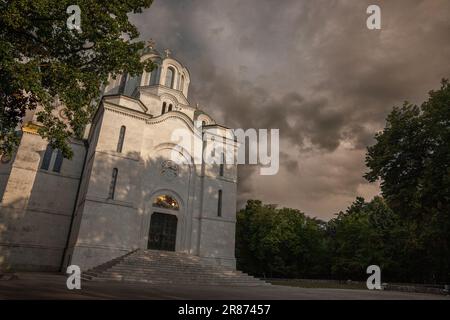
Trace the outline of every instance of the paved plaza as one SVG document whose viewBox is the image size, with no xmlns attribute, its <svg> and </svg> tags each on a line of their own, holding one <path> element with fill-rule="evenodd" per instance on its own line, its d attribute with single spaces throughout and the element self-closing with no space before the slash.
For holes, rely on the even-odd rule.
<svg viewBox="0 0 450 320">
<path fill-rule="evenodd" d="M 419 300 L 450 299 L 449 297 L 438 295 L 384 291 L 355 290 L 347 289 L 332 289 L 304 288 L 281 286 L 240 287 L 234 286 L 199 286 L 153 285 L 138 283 L 110 282 L 94 282 L 82 281 L 81 290 L 68 290 L 66 286 L 66 276 L 59 274 L 25 273 L 18 273 L 16 279 L 0 281 L 0 299 L 185 299 L 189 300 L 193 299 L 242 300 L 318 300 L 322 299 L 333 300 L 339 299 L 348 300 L 356 299 L 365 300 Z"/>
</svg>

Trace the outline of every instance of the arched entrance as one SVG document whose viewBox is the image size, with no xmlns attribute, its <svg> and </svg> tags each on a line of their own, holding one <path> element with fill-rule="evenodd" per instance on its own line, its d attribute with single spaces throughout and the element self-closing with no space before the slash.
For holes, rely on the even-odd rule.
<svg viewBox="0 0 450 320">
<path fill-rule="evenodd" d="M 147 248 L 150 249 L 156 250 L 175 251 L 176 247 L 177 231 L 178 220 L 177 213 L 179 210 L 179 204 L 175 199 L 169 195 L 159 195 L 154 200 L 152 205 L 153 207 L 153 212 L 151 216 L 148 240 Z"/>
</svg>

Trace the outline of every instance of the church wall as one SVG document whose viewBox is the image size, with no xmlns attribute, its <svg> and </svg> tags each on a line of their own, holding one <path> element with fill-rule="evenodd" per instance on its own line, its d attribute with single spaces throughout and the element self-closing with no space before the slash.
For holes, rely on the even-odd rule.
<svg viewBox="0 0 450 320">
<path fill-rule="evenodd" d="M 159 97 L 156 96 L 152 94 L 143 94 L 141 93 L 138 98 L 148 108 L 148 112 L 146 112 L 154 117 L 160 116 L 162 112 L 162 102 Z M 150 91 L 152 90 L 147 90 Z"/>
<path fill-rule="evenodd" d="M 146 121 L 137 118 L 106 109 L 105 108 L 101 129 L 96 147 L 96 152 L 104 152 L 114 156 L 137 159 L 139 158 L 142 140 L 142 128 Z M 116 150 L 122 125 L 126 127 L 126 132 L 122 152 L 118 153 Z"/>
<path fill-rule="evenodd" d="M 141 219 L 138 214 L 136 203 L 141 172 L 140 153 L 142 142 L 142 128 L 144 121 L 138 118 L 125 115 L 121 113 L 105 109 L 96 144 L 91 147 L 95 149 L 92 161 L 92 168 L 88 180 L 88 184 L 84 202 L 80 211 L 81 218 L 79 224 L 76 243 L 72 251 L 71 264 L 79 265 L 83 269 L 87 269 L 112 259 L 138 247 L 139 243 L 139 232 L 141 224 Z M 121 126 L 126 126 L 125 137 L 122 152 L 116 152 Z M 112 172 L 114 168 L 118 169 L 117 181 L 113 200 L 110 196 L 110 189 L 112 177 Z"/>
<path fill-rule="evenodd" d="M 135 96 L 148 108 L 148 118 L 131 110 L 142 112 L 139 105 L 123 98 L 107 98 L 111 103 L 120 104 L 121 108 L 105 101 L 105 109 L 99 131 L 98 142 L 89 149 L 94 155 L 88 157 L 88 167 L 90 171 L 84 199 L 80 205 L 76 220 L 79 231 L 74 241 L 74 249 L 71 253 L 71 263 L 86 269 L 105 262 L 136 248 L 146 248 L 152 212 L 160 212 L 178 215 L 178 222 L 176 250 L 199 255 L 209 261 L 230 266 L 235 266 L 234 251 L 234 240 L 236 197 L 236 166 L 227 164 L 223 178 L 219 176 L 219 165 L 209 166 L 202 172 L 201 165 L 180 166 L 178 175 L 174 177 L 167 176 L 163 171 L 162 162 L 171 159 L 171 153 L 175 142 L 170 138 L 174 130 L 183 128 L 192 134 L 188 124 L 174 114 L 161 115 L 163 102 L 173 105 L 173 111 L 182 112 L 192 119 L 196 109 L 186 105 L 187 101 L 181 92 L 160 85 L 141 87 Z M 180 211 L 165 210 L 151 206 L 155 196 L 167 194 L 176 198 L 180 205 Z M 109 193 L 113 168 L 119 169 L 114 199 L 109 199 Z M 126 133 L 122 153 L 116 152 L 121 125 L 126 126 Z M 222 217 L 217 217 L 217 192 L 222 189 Z M 136 79 L 129 80 L 125 87 L 125 94 L 129 94 L 134 88 Z M 225 128 L 219 127 L 216 138 L 227 132 Z M 160 81 L 164 80 L 165 65 Z M 234 147 L 234 141 L 226 141 Z"/>
<path fill-rule="evenodd" d="M 234 237 L 236 218 L 236 183 L 223 179 L 204 176 L 203 202 L 201 224 L 200 244 L 199 255 L 208 258 L 213 258 L 219 263 L 230 266 L 234 266 L 235 262 L 234 256 L 235 244 L 235 237 Z M 218 216 L 218 190 L 222 190 L 222 202 L 221 217 Z"/>
<path fill-rule="evenodd" d="M 199 229 L 199 255 L 204 258 L 217 263 L 233 267 L 235 267 L 235 239 L 234 235 L 235 231 L 236 215 L 236 179 L 237 167 L 233 164 L 224 164 L 223 176 L 221 175 L 220 164 L 204 164 L 202 172 L 202 200 L 200 212 Z M 212 143 L 225 143 L 224 148 L 235 149 L 235 144 L 233 140 L 228 139 L 224 140 L 222 137 L 227 135 L 227 130 L 220 128 L 214 132 L 212 130 L 205 134 L 207 151 L 211 153 L 210 147 Z M 222 190 L 222 197 L 220 215 L 219 214 L 219 190 Z"/>
<path fill-rule="evenodd" d="M 4 161 L 0 161 L 0 204 L 2 201 L 3 195 L 6 189 L 7 183 L 11 172 L 15 154 L 14 154 L 9 161 L 10 162 L 4 163 Z"/>
<path fill-rule="evenodd" d="M 72 257 L 71 264 L 79 265 L 84 270 L 90 268 L 124 254 L 136 248 L 138 244 L 138 233 L 139 221 L 136 208 L 120 202 L 112 200 L 101 201 L 91 199 L 87 197 L 84 207 L 83 214 L 76 244 Z"/>
<path fill-rule="evenodd" d="M 171 141 L 171 134 L 174 129 L 184 127 L 188 130 L 186 124 L 181 120 L 177 118 L 169 118 L 157 124 L 147 125 L 144 134 L 142 150 L 143 167 L 141 173 L 142 176 L 140 193 L 141 197 L 140 206 L 144 215 L 141 233 L 142 235 L 142 247 L 146 249 L 151 216 L 152 212 L 162 212 L 159 208 L 152 207 L 152 203 L 155 197 L 166 194 L 175 197 L 179 203 L 180 207 L 179 212 L 171 212 L 178 215 L 179 233 L 177 236 L 177 251 L 191 252 L 192 205 L 191 199 L 194 195 L 195 177 L 195 171 L 193 166 L 187 164 L 178 166 L 179 169 L 177 177 L 171 177 L 164 174 L 162 170 L 162 165 L 164 161 L 171 159 L 172 153 L 172 149 L 174 145 Z"/>
<path fill-rule="evenodd" d="M 47 145 L 46 141 L 34 133 L 24 132 L 23 136 L 14 161 L 9 179 L 1 205 L 0 226 L 4 226 L 0 232 L 0 268 L 8 268 L 24 270 L 58 270 L 60 266 L 64 249 L 67 239 L 84 158 L 85 148 L 83 144 L 75 141 L 71 143 L 74 153 L 73 160 L 64 159 L 62 165 L 60 173 L 52 172 L 55 154 L 48 171 L 39 168 Z"/>
<path fill-rule="evenodd" d="M 105 95 L 116 95 L 104 98 L 86 138 L 89 145 L 86 156 L 85 146 L 80 142 L 73 142 L 74 160 L 64 160 L 61 173 L 40 170 L 40 166 L 47 143 L 34 133 L 25 132 L 15 160 L 10 168 L 0 165 L 0 201 L 2 187 L 5 191 L 0 207 L 0 269 L 9 267 L 34 270 L 58 270 L 64 253 L 64 266 L 75 264 L 86 270 L 138 248 L 146 249 L 152 212 L 159 212 L 176 215 L 178 219 L 176 243 L 176 250 L 201 256 L 208 261 L 234 267 L 234 239 L 236 204 L 236 166 L 227 164 L 223 178 L 219 175 L 220 166 L 180 165 L 175 169 L 170 163 L 168 172 L 163 166 L 171 157 L 176 141 L 172 141 L 171 136 L 174 130 L 185 129 L 192 136 L 191 121 L 200 114 L 199 119 L 210 125 L 215 122 L 201 111 L 190 106 L 186 97 L 190 80 L 188 70 L 175 60 L 166 56 L 162 60 L 162 68 L 158 69 L 159 83 L 145 86 L 134 89 L 142 84 L 139 76 L 127 79 L 123 93 L 119 96 L 120 76 L 105 89 Z M 174 197 L 180 205 L 180 211 L 152 207 L 155 197 L 166 194 Z M 164 87 L 165 74 L 169 65 L 177 69 L 174 78 L 175 88 Z M 122 151 L 118 153 L 117 148 L 122 125 L 126 127 Z M 217 215 L 217 192 L 222 189 L 222 216 Z M 111 194 L 113 168 L 119 169 L 113 198 Z M 185 75 L 184 93 L 178 89 L 178 81 L 181 73 Z M 217 138 L 226 133 L 228 129 L 218 126 Z M 166 115 L 161 115 L 163 102 L 167 102 Z M 173 112 L 167 112 L 171 103 Z M 234 142 L 230 139 L 229 144 L 234 146 Z"/>
<path fill-rule="evenodd" d="M 98 112 L 95 115 L 87 135 L 87 141 L 88 149 L 86 157 L 80 185 L 79 192 L 77 199 L 76 209 L 74 210 L 75 214 L 73 218 L 69 239 L 65 254 L 63 267 L 67 267 L 70 263 L 70 262 L 78 236 L 81 222 L 83 215 L 83 211 L 85 203 L 87 191 L 89 184 L 89 178 L 90 178 L 95 157 L 95 150 L 98 140 L 104 115 L 103 108 L 99 108 Z"/>
</svg>

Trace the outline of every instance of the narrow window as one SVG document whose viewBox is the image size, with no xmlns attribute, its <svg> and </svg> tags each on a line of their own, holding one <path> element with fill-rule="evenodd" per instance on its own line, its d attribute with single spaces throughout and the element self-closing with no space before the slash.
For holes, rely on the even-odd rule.
<svg viewBox="0 0 450 320">
<path fill-rule="evenodd" d="M 169 104 L 168 112 L 169 110 L 169 112 L 172 111 L 172 104 Z"/>
<path fill-rule="evenodd" d="M 175 73 L 173 68 L 171 67 L 170 66 L 167 70 L 166 74 L 165 85 L 167 87 L 173 88 L 174 82 L 174 75 Z"/>
<path fill-rule="evenodd" d="M 151 85 L 155 85 L 158 84 L 158 78 L 159 70 L 159 66 L 156 66 L 152 71 L 151 73 L 150 82 L 149 84 Z"/>
<path fill-rule="evenodd" d="M 112 176 L 109 193 L 109 199 L 114 199 L 115 194 L 116 182 L 117 182 L 118 170 L 117 168 L 114 168 L 112 172 Z"/>
<path fill-rule="evenodd" d="M 55 172 L 59 173 L 61 171 L 61 167 L 63 162 L 63 155 L 61 151 L 62 150 L 57 150 L 57 154 L 55 162 L 53 168 L 53 172 Z"/>
<path fill-rule="evenodd" d="M 217 214 L 219 218 L 220 217 L 222 216 L 222 190 L 218 190 L 218 210 Z"/>
<path fill-rule="evenodd" d="M 216 156 L 216 148 L 214 147 L 215 145 L 215 137 L 211 137 L 211 145 L 213 146 L 212 150 L 211 155 L 213 158 Z"/>
<path fill-rule="evenodd" d="M 222 154 L 222 160 L 220 164 L 220 176 L 223 177 L 224 175 L 224 170 L 225 160 L 225 156 L 223 152 Z"/>
<path fill-rule="evenodd" d="M 127 77 L 127 73 L 125 73 L 121 75 L 121 77 L 119 87 L 118 93 L 121 94 L 123 94 L 125 90 L 125 88 Z"/>
<path fill-rule="evenodd" d="M 51 160 L 53 152 L 53 148 L 49 145 L 47 145 L 46 151 L 45 151 L 43 159 L 41 166 L 41 169 L 46 170 L 48 170 L 50 165 Z"/>
<path fill-rule="evenodd" d="M 119 138 L 116 151 L 120 153 L 122 152 L 124 141 L 125 136 L 126 128 L 125 126 L 122 126 L 120 130 Z"/>
<path fill-rule="evenodd" d="M 162 116 L 166 111 L 166 102 L 163 102 L 162 111 Z"/>
</svg>

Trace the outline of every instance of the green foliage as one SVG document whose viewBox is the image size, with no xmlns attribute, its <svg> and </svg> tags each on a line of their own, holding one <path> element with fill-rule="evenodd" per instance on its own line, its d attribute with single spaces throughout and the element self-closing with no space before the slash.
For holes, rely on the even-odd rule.
<svg viewBox="0 0 450 320">
<path fill-rule="evenodd" d="M 381 197 L 375 197 L 372 201 L 368 203 L 362 198 L 357 198 L 355 202 L 344 212 L 340 212 L 336 217 L 328 222 L 328 231 L 330 250 L 332 257 L 331 273 L 340 279 L 357 278 L 362 279 L 366 277 L 366 267 L 373 264 L 379 265 L 387 277 L 399 275 L 397 262 L 398 244 L 402 237 L 401 232 L 397 229 L 400 222 L 398 218 Z"/>
<path fill-rule="evenodd" d="M 97 1 L 93 0 L 13 0 L 15 1 L 0 1 L 0 153 L 10 153 L 19 145 L 16 130 L 27 110 L 35 109 L 38 104 L 43 106 L 43 111 L 39 113 L 38 118 L 44 125 L 38 132 L 44 137 L 48 139 L 53 147 L 61 149 L 67 158 L 72 154 L 67 142 L 68 137 L 81 136 L 86 124 L 90 121 L 96 106 L 96 100 L 100 94 L 100 88 L 106 84 L 109 74 L 115 75 L 124 72 L 134 75 L 146 68 L 149 71 L 152 67 L 150 62 L 141 63 L 139 51 L 144 47 L 142 42 L 135 41 L 139 34 L 135 26 L 128 21 L 128 13 L 138 13 L 151 5 L 152 0 Z M 81 10 L 81 32 L 67 29 L 66 22 L 69 16 L 66 12 L 68 5 L 78 5 Z M 66 106 L 67 125 L 52 112 L 58 100 Z"/>
<path fill-rule="evenodd" d="M 325 259 L 327 258 L 323 222 L 307 217 L 300 211 L 286 208 L 278 209 L 271 205 L 264 205 L 259 201 L 250 200 L 245 208 L 237 213 L 237 243 L 236 254 L 238 258 L 238 267 L 258 275 L 298 277 L 318 277 L 326 274 L 323 268 Z"/>
<path fill-rule="evenodd" d="M 381 266 L 383 281 L 450 283 L 450 83 L 443 79 L 441 89 L 429 92 L 429 99 L 419 107 L 406 103 L 400 108 L 394 108 L 387 118 L 386 128 L 376 136 L 376 144 L 368 148 L 366 160 L 369 171 L 365 176 L 371 183 L 381 179 L 382 197 L 375 197 L 370 203 L 359 197 L 345 212 L 338 213 L 335 218 L 326 223 L 306 217 L 303 213 L 292 209 L 277 209 L 252 200 L 238 213 L 237 226 L 237 250 L 238 266 L 251 274 L 285 277 L 315 277 L 362 280 L 367 278 L 366 268 L 373 264 Z"/>
<path fill-rule="evenodd" d="M 365 177 L 370 181 L 381 180 L 381 187 L 382 193 L 390 208 L 398 214 L 408 226 L 410 233 L 410 245 L 408 249 L 412 266 L 417 266 L 416 273 L 422 275 L 421 278 L 438 279 L 450 279 L 450 83 L 444 79 L 440 89 L 436 91 L 430 91 L 428 100 L 419 107 L 407 103 L 401 108 L 395 108 L 388 117 L 386 127 L 382 132 L 376 135 L 376 144 L 368 148 L 366 163 L 370 170 Z"/>
</svg>

